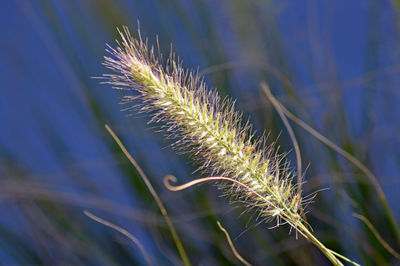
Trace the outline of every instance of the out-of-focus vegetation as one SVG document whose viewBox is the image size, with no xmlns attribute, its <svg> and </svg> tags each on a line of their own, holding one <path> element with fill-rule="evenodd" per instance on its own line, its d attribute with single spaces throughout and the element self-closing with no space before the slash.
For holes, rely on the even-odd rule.
<svg viewBox="0 0 400 266">
<path fill-rule="evenodd" d="M 166 207 L 192 263 L 207 265 L 226 265 L 239 264 L 217 224 L 218 220 L 227 229 L 239 253 L 254 265 L 320 265 L 329 264 L 322 254 L 304 239 L 289 233 L 286 226 L 268 230 L 273 224 L 261 223 L 238 204 L 229 204 L 212 185 L 201 185 L 182 192 L 169 192 L 161 181 L 166 174 L 174 174 L 182 183 L 200 176 L 188 158 L 176 154 L 161 136 L 148 127 L 146 115 L 120 110 L 130 106 L 118 104 L 121 94 L 95 79 L 107 71 L 101 64 L 107 43 L 113 44 L 117 34 L 116 28 L 125 25 L 135 31 L 139 19 L 142 35 L 155 45 L 157 34 L 163 54 L 169 54 L 171 42 L 175 53 L 183 58 L 185 67 L 198 69 L 211 87 L 216 87 L 221 95 L 236 98 L 238 108 L 250 116 L 257 130 L 270 132 L 270 141 L 278 139 L 281 151 L 291 151 L 292 143 L 278 115 L 258 86 L 261 81 L 267 81 L 273 93 L 288 109 L 359 160 L 376 176 L 387 200 L 387 207 L 365 173 L 301 128 L 292 124 L 301 149 L 306 182 L 303 187 L 305 195 L 324 188 L 307 209 L 308 220 L 318 238 L 330 248 L 365 265 L 390 265 L 398 263 L 367 225 L 352 215 L 357 213 L 368 219 L 383 239 L 396 251 L 400 250 L 399 228 L 394 221 L 399 219 L 400 164 L 399 13 L 397 1 L 234 1 L 156 1 L 25 1 L 19 0 L 0 3 L 0 47 L 0 171 L 1 177 L 0 260 L 1 264 L 88 264 L 97 265 L 146 264 L 142 253 L 128 238 L 88 218 L 82 211 L 87 210 L 126 229 L 137 238 L 156 265 L 179 265 L 181 260 L 167 225 L 142 180 L 104 128 L 105 122 L 114 129 L 148 176 Z M 288 156 L 295 167 L 295 157 L 292 151 Z"/>
</svg>

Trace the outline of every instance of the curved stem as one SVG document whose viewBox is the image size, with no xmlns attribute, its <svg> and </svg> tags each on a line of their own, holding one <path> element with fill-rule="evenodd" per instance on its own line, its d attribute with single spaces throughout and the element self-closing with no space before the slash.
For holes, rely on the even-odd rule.
<svg viewBox="0 0 400 266">
<path fill-rule="evenodd" d="M 190 266 L 191 264 L 183 245 L 170 218 L 165 208 L 163 203 L 156 192 L 151 183 L 141 168 L 137 163 L 132 156 L 127 150 L 121 141 L 111 128 L 106 124 L 105 127 L 108 132 L 112 137 L 118 145 L 124 154 L 130 162 L 136 169 L 155 200 L 168 226 L 171 233 L 176 246 L 183 262 L 184 266 Z"/>
<path fill-rule="evenodd" d="M 274 99 L 279 105 L 281 111 L 290 119 L 309 133 L 323 143 L 344 157 L 363 172 L 370 181 L 377 193 L 382 205 L 384 209 L 390 224 L 393 230 L 398 243 L 400 243 L 400 230 L 396 219 L 389 205 L 383 190 L 376 176 L 361 162 L 356 158 L 324 136 L 319 132 L 303 121 L 296 116 L 292 113 L 275 98 L 271 93 L 269 95 L 265 88 L 264 82 L 259 85 L 263 88 L 264 92 L 269 99 Z"/>
</svg>

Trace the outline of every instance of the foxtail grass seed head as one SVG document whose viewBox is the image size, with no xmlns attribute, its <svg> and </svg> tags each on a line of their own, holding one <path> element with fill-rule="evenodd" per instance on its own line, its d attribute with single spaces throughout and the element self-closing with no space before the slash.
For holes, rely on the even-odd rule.
<svg viewBox="0 0 400 266">
<path fill-rule="evenodd" d="M 228 99 L 221 100 L 216 91 L 208 90 L 203 80 L 196 72 L 183 70 L 181 64 L 172 54 L 164 65 L 160 56 L 155 56 L 153 47 L 149 48 L 146 42 L 141 41 L 140 33 L 138 39 L 133 38 L 125 26 L 115 49 L 109 46 L 107 50 L 111 57 L 105 57 L 104 65 L 116 73 L 104 75 L 105 82 L 118 89 L 127 90 L 130 95 L 123 97 L 122 101 L 128 104 L 132 102 L 142 111 L 150 114 L 150 122 L 157 123 L 176 140 L 175 145 L 201 163 L 200 170 L 215 177 L 197 179 L 189 183 L 195 184 L 208 180 L 220 180 L 219 186 L 230 199 L 245 203 L 249 209 L 256 209 L 260 217 L 266 220 L 276 219 L 279 226 L 282 222 L 290 225 L 300 234 L 316 245 L 334 265 L 342 265 L 340 258 L 354 265 L 360 265 L 355 262 L 325 247 L 311 232 L 306 226 L 306 222 L 301 219 L 300 212 L 302 205 L 310 202 L 313 197 L 302 199 L 296 186 L 292 183 L 294 174 L 284 156 L 278 153 L 272 144 L 268 145 L 265 137 L 256 138 L 250 122 L 243 123 L 241 113 L 235 111 L 234 102 Z M 179 190 L 191 184 L 174 187 Z"/>
<path fill-rule="evenodd" d="M 201 162 L 201 169 L 204 173 L 232 178 L 244 185 L 233 182 L 222 182 L 218 185 L 223 189 L 225 195 L 234 200 L 244 202 L 251 209 L 257 209 L 259 216 L 266 220 L 276 218 L 279 226 L 281 220 L 296 228 L 301 219 L 299 212 L 300 206 L 303 202 L 293 182 L 293 173 L 283 155 L 278 154 L 272 145 L 266 145 L 266 137 L 256 138 L 251 123 L 243 123 L 241 113 L 235 111 L 235 105 L 233 101 L 227 99 L 221 100 L 216 91 L 208 89 L 202 79 L 195 72 L 183 70 L 180 62 L 172 54 L 164 65 L 161 59 L 155 56 L 154 49 L 141 39 L 140 34 L 138 39 L 133 38 L 125 26 L 115 49 L 109 46 L 107 51 L 111 56 L 105 58 L 104 65 L 116 73 L 104 75 L 105 83 L 112 84 L 115 88 L 131 91 L 130 95 L 124 97 L 122 102 L 129 103 L 134 101 L 141 111 L 150 113 L 151 122 L 160 123 L 162 128 L 177 140 L 175 144 L 182 150 L 192 155 L 197 161 Z"/>
</svg>

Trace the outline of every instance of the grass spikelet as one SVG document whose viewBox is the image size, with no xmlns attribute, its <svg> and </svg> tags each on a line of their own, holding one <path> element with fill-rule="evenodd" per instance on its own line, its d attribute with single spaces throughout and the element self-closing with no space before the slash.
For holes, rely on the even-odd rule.
<svg viewBox="0 0 400 266">
<path fill-rule="evenodd" d="M 161 65 L 154 56 L 153 49 L 149 50 L 147 45 L 141 40 L 133 39 L 125 27 L 121 34 L 122 40 L 116 49 L 111 48 L 107 50 L 114 56 L 105 58 L 105 66 L 115 71 L 119 75 L 105 75 L 109 83 L 120 89 L 134 89 L 138 94 L 125 97 L 123 102 L 128 102 L 134 99 L 140 99 L 140 110 L 151 113 L 151 122 L 162 123 L 162 127 L 173 135 L 178 141 L 174 144 L 183 151 L 192 154 L 197 160 L 202 162 L 201 170 L 207 174 L 231 177 L 248 186 L 270 200 L 270 204 L 261 204 L 260 199 L 242 187 L 221 185 L 224 189 L 226 194 L 242 201 L 251 206 L 256 206 L 262 217 L 271 217 L 271 213 L 275 214 L 284 212 L 288 213 L 295 223 L 299 220 L 298 210 L 301 199 L 292 185 L 292 173 L 283 157 L 275 152 L 272 145 L 266 145 L 264 139 L 255 139 L 249 123 L 243 125 L 240 112 L 234 111 L 234 103 L 229 100 L 220 101 L 218 94 L 214 91 L 208 91 L 203 81 L 193 72 L 184 71 L 179 63 L 171 58 L 167 67 Z"/>
<path fill-rule="evenodd" d="M 111 56 L 105 58 L 104 65 L 116 73 L 104 75 L 105 83 L 112 84 L 114 88 L 132 91 L 131 95 L 125 96 L 122 102 L 129 103 L 134 101 L 140 111 L 150 113 L 150 122 L 160 124 L 162 128 L 178 141 L 173 144 L 184 152 L 189 154 L 201 163 L 200 170 L 208 175 L 225 177 L 236 182 L 226 182 L 220 181 L 220 187 L 229 198 L 243 202 L 248 208 L 258 211 L 260 217 L 267 220 L 275 219 L 278 225 L 286 223 L 317 245 L 332 262 L 337 265 L 342 265 L 337 257 L 344 259 L 344 257 L 326 248 L 314 237 L 305 225 L 300 215 L 299 210 L 302 203 L 302 198 L 292 181 L 294 175 L 283 155 L 279 154 L 272 144 L 268 145 L 265 137 L 256 138 L 250 122 L 243 123 L 242 114 L 236 111 L 234 101 L 227 99 L 221 100 L 216 92 L 208 89 L 203 81 L 196 72 L 183 70 L 180 63 L 172 54 L 164 66 L 160 58 L 155 56 L 154 49 L 149 47 L 140 37 L 136 39 L 131 36 L 128 29 L 124 27 L 116 48 L 108 47 L 107 51 Z"/>
</svg>

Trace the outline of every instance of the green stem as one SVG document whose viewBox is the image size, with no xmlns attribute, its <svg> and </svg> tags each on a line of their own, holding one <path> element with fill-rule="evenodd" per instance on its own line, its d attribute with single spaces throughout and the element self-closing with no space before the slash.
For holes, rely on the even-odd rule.
<svg viewBox="0 0 400 266">
<path fill-rule="evenodd" d="M 106 123 L 105 127 L 109 133 L 113 138 L 120 148 L 124 154 L 130 162 L 136 169 L 155 200 L 168 226 L 183 263 L 186 266 L 190 266 L 191 264 L 183 245 L 168 214 L 164 205 L 160 198 L 147 177 L 141 168 L 137 163 L 118 137 L 110 127 Z"/>
<path fill-rule="evenodd" d="M 310 231 L 305 225 L 300 222 L 297 222 L 295 226 L 297 227 L 299 233 L 301 234 L 319 248 L 324 255 L 331 261 L 333 265 L 338 265 L 343 266 L 343 264 L 339 259 L 339 258 L 352 264 L 357 266 L 361 265 L 357 263 L 338 253 L 329 249 L 322 244 Z"/>
</svg>

